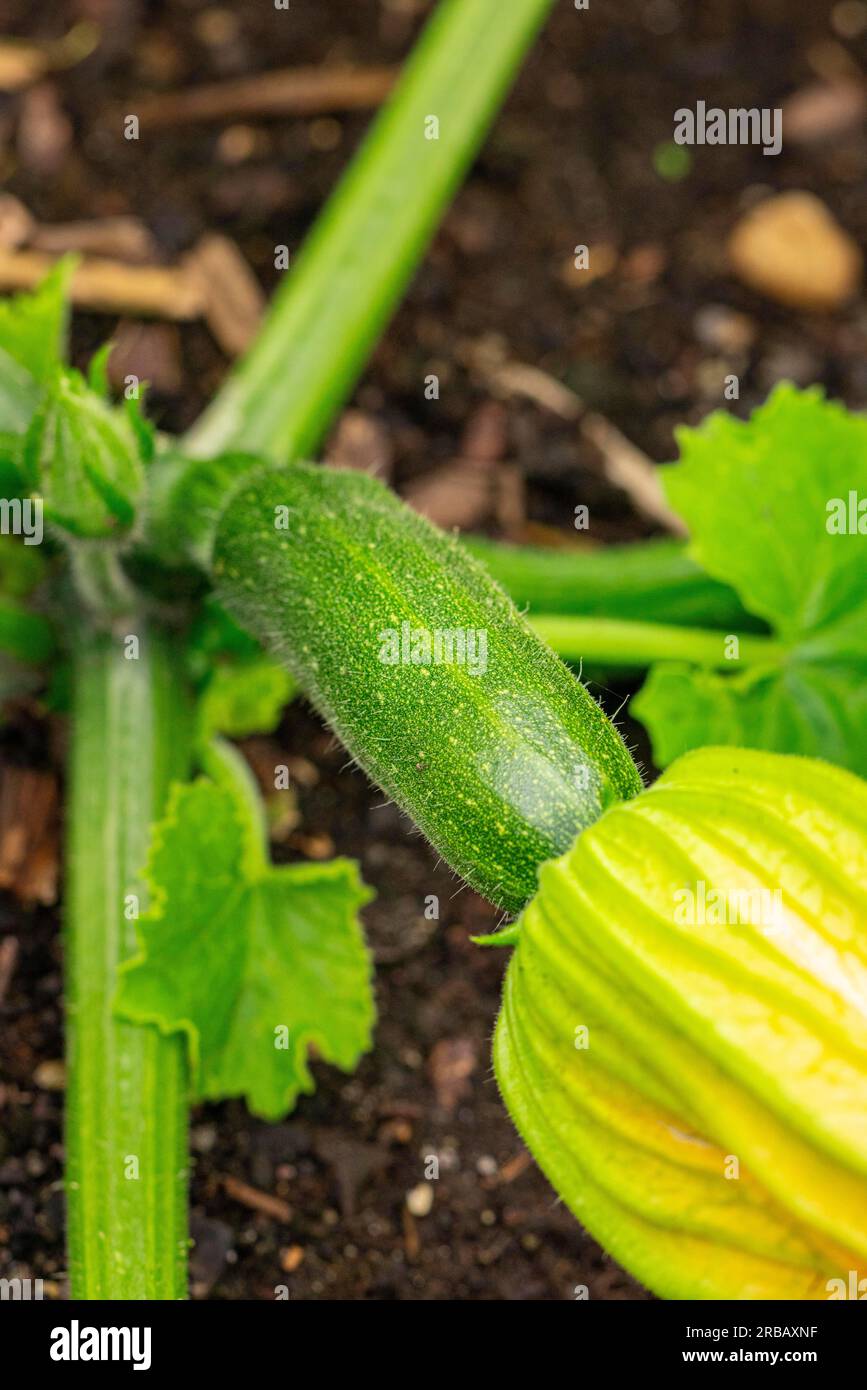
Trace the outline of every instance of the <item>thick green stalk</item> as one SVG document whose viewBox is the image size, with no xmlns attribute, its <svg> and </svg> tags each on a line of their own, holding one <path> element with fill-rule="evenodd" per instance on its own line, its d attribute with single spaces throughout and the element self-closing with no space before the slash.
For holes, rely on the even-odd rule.
<svg viewBox="0 0 867 1390">
<path fill-rule="evenodd" d="M 189 744 L 185 692 L 179 680 L 180 663 L 169 639 L 139 620 L 114 637 L 82 630 L 75 645 L 73 718 L 67 822 L 67 899 L 65 929 L 68 1014 L 67 1039 L 68 1081 L 66 1124 L 68 1229 L 71 1296 L 77 1299 L 178 1299 L 186 1295 L 187 1226 L 186 1073 L 182 1038 L 115 1020 L 112 1011 L 117 965 L 135 949 L 134 894 L 144 908 L 141 878 L 153 820 L 159 815 L 171 779 L 186 772 Z M 137 655 L 126 634 L 138 637 Z"/>
<path fill-rule="evenodd" d="M 572 662 L 585 662 L 629 669 L 646 667 L 658 661 L 683 661 L 709 669 L 729 669 L 744 665 L 774 664 L 780 661 L 786 650 L 784 644 L 765 636 L 735 634 L 657 623 L 541 613 L 530 615 L 529 621 L 538 634 L 563 658 Z M 737 637 L 737 657 L 731 654 L 730 638 Z"/>
<path fill-rule="evenodd" d="M 185 451 L 204 457 L 234 447 L 282 459 L 311 453 L 355 383 L 494 116 L 520 62 L 554 0 L 442 0 L 407 63 L 399 83 L 275 297 L 258 339 L 184 441 Z"/>
<path fill-rule="evenodd" d="M 599 547 L 561 550 L 511 545 L 475 537 L 466 537 L 465 544 L 502 585 L 519 608 L 546 614 L 572 614 L 583 617 L 594 615 L 652 623 L 691 625 L 733 632 L 764 630 L 760 621 L 745 611 L 734 590 L 709 576 L 689 556 L 685 543 L 671 539 L 658 539 Z"/>
</svg>

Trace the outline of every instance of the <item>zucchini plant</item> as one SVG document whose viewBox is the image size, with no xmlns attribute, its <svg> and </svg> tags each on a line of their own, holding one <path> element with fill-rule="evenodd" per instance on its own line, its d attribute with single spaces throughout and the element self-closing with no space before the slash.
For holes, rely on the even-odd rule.
<svg viewBox="0 0 867 1390">
<path fill-rule="evenodd" d="M 375 480 L 297 465 L 262 469 L 232 491 L 206 550 L 219 597 L 239 621 L 286 663 L 362 766 L 405 808 L 460 874 L 507 910 L 529 898 L 518 921 L 482 944 L 515 946 L 496 1034 L 495 1062 L 502 1093 L 530 1149 L 583 1223 L 651 1288 L 670 1297 L 822 1298 L 867 1256 L 867 788 L 851 773 L 816 760 L 740 749 L 706 749 L 682 756 L 653 787 L 644 790 L 623 744 L 575 678 L 570 682 L 485 573 L 451 540 L 409 514 Z M 378 643 L 407 612 L 419 633 L 467 622 L 489 625 L 489 663 L 482 681 L 458 663 L 430 666 L 423 646 L 399 666 L 382 661 Z M 561 826 L 571 847 L 554 859 Z"/>
<path fill-rule="evenodd" d="M 281 1115 L 312 1082 L 306 1058 L 311 1042 L 325 1059 L 350 1069 L 369 1042 L 373 1013 L 368 962 L 356 913 L 369 894 L 351 862 L 274 869 L 266 860 L 265 816 L 250 774 L 223 737 L 274 727 L 292 684 L 212 602 L 193 567 L 182 562 L 183 525 L 162 549 L 153 544 L 150 520 L 171 485 L 179 444 L 156 436 L 134 398 L 119 409 L 107 398 L 105 352 L 96 355 L 86 378 L 65 364 L 68 265 L 60 265 L 39 291 L 0 305 L 0 490 L 15 516 L 35 502 L 47 533 L 38 562 L 27 543 L 4 555 L 0 635 L 4 693 L 39 689 L 39 663 L 54 661 L 48 699 L 71 715 L 65 923 L 67 1030 L 66 1150 L 70 1288 L 73 1298 L 176 1298 L 185 1296 L 188 1239 L 186 1113 L 191 1098 L 242 1095 L 261 1116 Z M 395 90 L 286 279 L 254 348 L 181 446 L 189 458 L 239 447 L 277 455 L 315 447 L 356 378 L 481 140 L 552 1 L 448 0 L 436 8 Z M 162 984 L 177 986 L 182 1018 L 178 1031 L 153 1024 L 163 1005 L 133 963 L 146 942 L 154 959 L 157 939 L 171 958 Z M 195 497 L 197 522 L 215 499 L 206 490 Z M 438 139 L 426 138 L 434 114 Z"/>
<path fill-rule="evenodd" d="M 0 555 L 7 582 L 0 621 L 9 690 L 34 688 L 37 665 L 56 649 L 50 701 L 71 711 L 66 923 L 68 1025 L 67 1184 L 71 1293 L 76 1298 L 180 1298 L 186 1293 L 186 1108 L 191 1100 L 243 1095 L 257 1115 L 279 1117 L 311 1086 L 308 1049 L 349 1070 L 370 1042 L 374 1004 L 358 913 L 369 895 L 353 862 L 275 868 L 268 860 L 265 812 L 249 769 L 227 738 L 270 727 L 300 685 L 369 773 L 410 814 L 457 872 L 516 919 L 487 943 L 513 948 L 494 1052 L 502 1094 L 531 1150 L 578 1217 L 653 1289 L 672 1295 L 821 1296 L 822 1283 L 865 1255 L 867 981 L 865 785 L 845 769 L 765 752 L 714 749 L 682 758 L 649 790 L 614 725 L 468 550 L 413 515 L 375 480 L 304 464 L 357 376 L 550 0 L 445 0 L 431 22 L 395 93 L 276 299 L 258 341 L 186 440 L 156 436 L 137 401 L 110 402 L 102 352 L 84 377 L 64 364 L 67 268 L 0 311 L 0 468 L 7 497 L 40 504 L 47 528 L 46 556 Z M 790 641 L 788 594 L 767 583 L 755 603 L 706 542 L 702 571 L 685 562 L 693 599 L 740 620 L 766 662 L 772 641 Z M 815 580 L 792 621 L 828 656 L 828 631 L 858 650 L 857 583 L 823 549 L 799 563 Z M 700 892 L 725 908 L 682 929 L 677 895 Z M 733 895 L 781 893 L 781 914 L 769 921 Z M 683 557 L 657 554 L 661 589 L 684 582 Z M 423 138 L 430 113 L 439 114 L 440 140 Z M 769 639 L 748 614 L 782 629 Z M 840 749 L 826 720 L 830 756 Z"/>
</svg>

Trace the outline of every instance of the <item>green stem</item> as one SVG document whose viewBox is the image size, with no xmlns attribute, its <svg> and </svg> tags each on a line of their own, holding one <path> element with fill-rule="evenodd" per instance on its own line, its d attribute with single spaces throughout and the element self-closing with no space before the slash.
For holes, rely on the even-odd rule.
<svg viewBox="0 0 867 1390">
<path fill-rule="evenodd" d="M 171 779 L 186 772 L 189 745 L 185 692 L 179 680 L 180 663 L 171 641 L 137 621 L 116 637 L 85 631 L 78 634 L 74 659 L 74 708 L 67 817 L 67 900 L 65 928 L 68 1000 L 66 1149 L 70 1282 L 73 1299 L 179 1299 L 186 1295 L 187 1224 L 186 1073 L 182 1039 L 114 1019 L 112 1011 L 117 965 L 135 949 L 135 922 L 124 915 L 133 893 L 144 908 L 140 874 L 146 858 L 152 821 L 159 815 Z M 138 637 L 139 654 L 133 655 L 126 634 Z"/>
<path fill-rule="evenodd" d="M 561 657 L 572 662 L 582 661 L 627 668 L 643 668 L 659 661 L 683 661 L 710 669 L 731 669 L 751 665 L 771 664 L 781 662 L 786 650 L 785 645 L 771 638 L 754 635 L 735 634 L 647 622 L 574 617 L 556 614 L 535 614 L 530 617 L 532 627 Z M 737 638 L 737 657 L 731 655 L 731 637 Z"/>
<path fill-rule="evenodd" d="M 185 451 L 204 457 L 234 447 L 284 460 L 313 452 L 334 414 L 351 391 L 478 147 L 523 57 L 554 0 L 442 0 L 416 46 L 393 93 L 273 301 L 258 339 L 184 441 Z M 436 139 L 431 117 L 440 122 Z"/>
<path fill-rule="evenodd" d="M 101 619 L 124 615 L 134 609 L 137 601 L 134 587 L 124 570 L 117 546 L 110 541 L 74 539 L 67 545 L 70 570 L 78 598 L 85 611 Z"/>
<path fill-rule="evenodd" d="M 558 549 L 511 545 L 471 536 L 463 541 L 508 593 L 518 607 L 547 614 L 572 614 L 583 617 L 596 616 L 723 629 L 728 632 L 763 631 L 765 625 L 745 611 L 733 589 L 709 577 L 690 557 L 683 541 L 656 539 L 588 548 Z"/>
</svg>

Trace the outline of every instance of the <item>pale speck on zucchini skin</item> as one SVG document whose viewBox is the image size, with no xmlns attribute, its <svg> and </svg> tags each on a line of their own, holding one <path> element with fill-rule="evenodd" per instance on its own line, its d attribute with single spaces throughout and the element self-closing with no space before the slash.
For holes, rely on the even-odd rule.
<svg viewBox="0 0 867 1390">
<path fill-rule="evenodd" d="M 500 588 L 451 536 L 444 535 L 410 510 L 379 482 L 363 474 L 294 465 L 253 476 L 236 494 L 217 531 L 214 553 L 218 597 L 242 624 L 285 661 L 357 761 L 416 822 L 450 865 L 478 890 L 509 911 L 518 911 L 534 892 L 540 863 L 560 853 L 610 804 L 640 791 L 639 773 L 619 735 L 584 686 L 532 632 Z M 488 638 L 488 669 L 474 675 L 461 665 L 389 665 L 379 659 L 382 629 L 400 630 L 402 621 L 427 630 L 485 630 Z M 288 503 L 304 525 L 278 534 L 261 520 Z"/>
</svg>

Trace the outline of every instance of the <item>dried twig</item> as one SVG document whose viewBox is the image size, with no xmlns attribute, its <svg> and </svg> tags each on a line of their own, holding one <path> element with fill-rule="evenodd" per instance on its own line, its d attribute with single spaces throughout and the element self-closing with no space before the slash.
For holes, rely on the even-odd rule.
<svg viewBox="0 0 867 1390">
<path fill-rule="evenodd" d="M 65 223 L 35 224 L 27 240 L 31 248 L 56 255 L 73 252 L 137 263 L 155 261 L 158 257 L 158 250 L 155 240 L 146 225 L 136 217 L 120 215 Z"/>
<path fill-rule="evenodd" d="M 28 209 L 13 195 L 4 192 L 0 197 L 0 247 L 13 249 L 29 243 L 33 235 L 36 224 Z"/>
<path fill-rule="evenodd" d="M 0 943 L 0 1006 L 4 1002 L 14 971 L 18 956 L 19 944 L 17 938 L 8 935 Z"/>
<path fill-rule="evenodd" d="M 229 356 L 239 355 L 254 341 L 265 309 L 265 297 L 257 280 L 234 242 L 219 234 L 210 234 L 203 237 L 187 257 L 186 269 L 200 278 L 204 300 L 204 314 L 216 340 Z"/>
<path fill-rule="evenodd" d="M 39 223 L 20 200 L 10 193 L 1 193 L 0 198 L 0 246 L 6 249 L 28 248 L 57 256 L 74 252 L 133 262 L 148 262 L 158 260 L 158 247 L 146 224 L 137 217 L 125 215 L 110 216 L 59 223 Z"/>
<path fill-rule="evenodd" d="M 124 112 L 138 115 L 142 133 L 190 122 L 226 121 L 240 117 L 280 116 L 289 114 L 310 115 L 375 107 L 386 97 L 395 79 L 396 69 L 391 67 L 317 66 L 282 69 L 245 78 L 194 87 L 174 92 L 130 98 Z"/>
<path fill-rule="evenodd" d="M 502 466 L 500 462 L 507 445 L 506 418 L 504 407 L 497 401 L 486 401 L 474 412 L 467 423 L 455 458 L 405 486 L 403 497 L 412 507 L 443 528 L 471 529 L 484 523 L 500 493 L 499 483 Z"/>
<path fill-rule="evenodd" d="M 504 1185 L 509 1184 L 514 1181 L 526 1171 L 532 1165 L 532 1158 L 527 1150 L 522 1150 L 505 1162 L 499 1170 L 497 1176 L 497 1181 Z"/>
<path fill-rule="evenodd" d="M 598 413 L 589 411 L 578 394 L 542 370 L 523 363 L 507 360 L 487 350 L 474 353 L 469 348 L 465 354 L 493 388 L 506 395 L 521 395 L 566 420 L 579 422 L 581 432 L 600 452 L 605 476 L 611 483 L 626 492 L 636 510 L 674 534 L 684 536 L 686 532 L 683 522 L 668 506 L 662 493 L 657 470 L 653 462 L 613 424 Z"/>
<path fill-rule="evenodd" d="M 221 347 L 230 356 L 239 355 L 253 341 L 264 313 L 265 299 L 258 282 L 235 244 L 222 235 L 206 234 L 175 268 L 138 263 L 157 252 L 147 227 L 134 218 L 118 217 L 47 226 L 37 224 L 23 205 L 9 195 L 0 200 L 0 290 L 25 290 L 34 288 L 51 268 L 55 258 L 50 252 L 114 250 L 115 256 L 90 255 L 76 268 L 70 292 L 74 304 L 89 310 L 180 321 L 204 317 Z"/>
<path fill-rule="evenodd" d="M 129 313 L 174 320 L 189 320 L 201 316 L 205 309 L 206 296 L 199 277 L 190 273 L 186 267 L 130 266 L 114 260 L 94 258 L 80 263 L 73 277 L 70 296 L 79 307 L 110 313 Z M 43 279 L 54 263 L 55 258 L 42 252 L 26 250 L 12 251 L 0 249 L 0 291 L 31 290 Z"/>
<path fill-rule="evenodd" d="M 228 1196 L 248 1208 L 287 1225 L 291 1220 L 292 1213 L 290 1205 L 281 1199 L 261 1191 L 238 1179 L 227 1175 L 222 1180 L 223 1187 Z"/>
<path fill-rule="evenodd" d="M 520 362 L 506 362 L 494 372 L 495 382 L 500 389 L 510 395 L 521 395 L 566 420 L 579 420 L 585 408 L 582 399 L 568 387 L 540 369 Z"/>
<path fill-rule="evenodd" d="M 22 902 L 49 905 L 56 901 L 58 872 L 57 780 L 51 772 L 6 765 L 0 777 L 0 888 L 10 891 Z"/>
<path fill-rule="evenodd" d="M 596 447 L 602 456 L 603 470 L 607 479 L 626 493 L 637 510 L 675 535 L 686 536 L 687 530 L 679 516 L 670 509 L 664 498 L 655 465 L 609 421 L 597 413 L 587 412 L 580 423 L 582 432 Z"/>
</svg>

